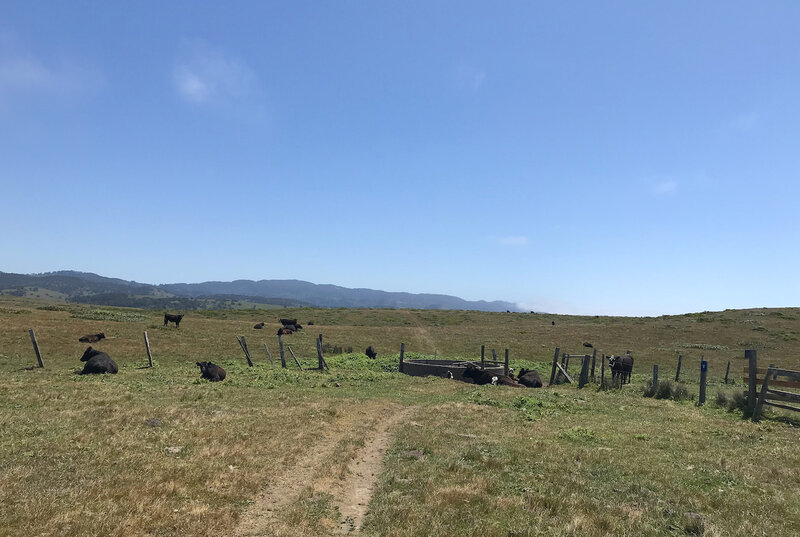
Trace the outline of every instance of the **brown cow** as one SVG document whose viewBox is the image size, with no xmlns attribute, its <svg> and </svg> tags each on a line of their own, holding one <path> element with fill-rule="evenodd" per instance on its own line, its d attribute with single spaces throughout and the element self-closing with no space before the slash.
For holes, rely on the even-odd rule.
<svg viewBox="0 0 800 537">
<path fill-rule="evenodd" d="M 106 337 L 104 333 L 100 333 L 86 335 L 82 337 L 77 341 L 84 343 L 95 343 Z"/>
</svg>

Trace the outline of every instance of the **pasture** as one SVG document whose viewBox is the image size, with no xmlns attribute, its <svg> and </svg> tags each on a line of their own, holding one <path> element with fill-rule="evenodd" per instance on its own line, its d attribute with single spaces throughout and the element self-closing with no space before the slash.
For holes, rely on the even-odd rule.
<svg viewBox="0 0 800 537">
<path fill-rule="evenodd" d="M 646 318 L 586 317 L 533 314 L 414 310 L 289 309 L 187 312 L 179 328 L 163 326 L 163 312 L 0 297 L 0 535 L 184 535 L 374 535 L 413 536 L 800 535 L 800 460 L 798 416 L 773 412 L 759 424 L 713 404 L 716 391 L 741 391 L 745 348 L 758 349 L 760 361 L 800 370 L 800 309 L 741 310 Z M 534 367 L 548 378 L 554 348 L 583 355 L 587 341 L 606 354 L 631 351 L 636 360 L 632 383 L 619 390 L 599 391 L 596 385 L 525 389 L 472 385 L 444 379 L 410 377 L 396 372 L 401 341 L 408 355 L 477 360 L 482 343 L 500 355 L 509 347 L 513 368 Z M 678 353 L 683 354 L 682 379 L 696 395 L 700 356 L 709 361 L 709 400 L 706 405 L 642 397 L 642 386 L 657 363 L 663 379 L 673 377 Z M 282 338 L 307 367 L 316 366 L 315 337 L 321 333 L 326 344 L 353 348 L 353 353 L 326 356 L 331 372 L 298 371 L 287 351 L 287 369 L 279 368 L 276 331 L 279 317 L 297 318 L 306 329 Z M 107 338 L 93 345 L 109 354 L 120 365 L 118 375 L 82 376 L 74 374 L 86 345 L 77 338 L 101 331 Z M 213 361 L 227 370 L 226 381 L 213 383 L 200 379 L 199 361 Z M 35 329 L 46 368 L 38 369 L 27 331 Z M 249 369 L 235 337 L 244 334 L 256 366 Z M 156 367 L 148 368 L 142 333 L 147 330 Z M 735 384 L 721 384 L 727 361 Z M 374 361 L 362 354 L 369 344 L 379 352 Z M 264 341 L 272 352 L 275 368 L 267 360 Z M 265 330 L 252 330 L 259 321 L 266 321 Z"/>
</svg>

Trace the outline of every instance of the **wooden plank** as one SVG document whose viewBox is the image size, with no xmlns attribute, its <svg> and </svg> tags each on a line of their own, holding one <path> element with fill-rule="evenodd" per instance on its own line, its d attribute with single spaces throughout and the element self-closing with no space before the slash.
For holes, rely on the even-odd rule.
<svg viewBox="0 0 800 537">
<path fill-rule="evenodd" d="M 783 376 L 794 379 L 796 381 L 800 382 L 800 371 L 791 370 L 780 368 L 775 368 L 774 373 L 778 376 Z M 760 376 L 761 378 L 768 370 L 764 368 L 756 368 L 757 378 Z M 748 371 L 745 367 L 744 372 L 744 378 L 748 378 Z"/>
<path fill-rule="evenodd" d="M 567 373 L 561 365 L 557 363 L 556 365 L 557 367 L 564 376 L 568 383 L 574 383 L 573 380 Z"/>
<path fill-rule="evenodd" d="M 144 340 L 146 348 L 147 355 L 148 357 L 149 367 L 153 367 L 153 362 L 150 347 L 148 336 L 146 331 L 144 331 Z"/>
<path fill-rule="evenodd" d="M 752 417 L 752 421 L 756 422 L 760 421 L 760 416 L 763 405 L 768 388 L 769 381 L 770 377 L 769 371 L 768 371 L 763 384 L 754 409 Z"/>
<path fill-rule="evenodd" d="M 785 392 L 780 390 L 775 390 L 770 387 L 766 396 L 767 399 L 800 403 L 800 393 Z M 768 385 L 772 386 L 773 382 L 774 381 L 770 380 Z"/>
<path fill-rule="evenodd" d="M 800 389 L 800 382 L 796 382 L 780 380 L 770 380 L 770 385 L 791 388 L 795 388 Z M 755 384 L 759 385 L 763 383 L 762 379 L 757 379 Z M 748 382 L 749 378 L 744 376 L 744 382 Z"/>
<path fill-rule="evenodd" d="M 44 368 L 42 357 L 38 345 L 35 334 L 33 329 L 29 329 L 29 334 L 37 359 L 38 365 L 40 368 Z"/>
<path fill-rule="evenodd" d="M 250 356 L 246 343 L 245 338 L 245 336 L 241 336 L 241 338 L 237 338 L 244 353 L 248 364 L 251 367 L 253 367 L 253 363 Z"/>
<path fill-rule="evenodd" d="M 265 348 L 272 368 L 274 368 L 274 363 L 272 358 L 271 353 L 266 343 L 264 343 Z"/>
<path fill-rule="evenodd" d="M 767 405 L 784 409 L 789 410 L 796 411 L 800 412 L 800 407 L 793 407 L 795 406 L 781 404 L 768 401 L 765 400 L 763 404 Z"/>
<path fill-rule="evenodd" d="M 297 359 L 290 346 L 287 345 L 287 347 L 290 353 L 301 371 L 303 371 L 304 370 L 298 359 Z"/>
</svg>

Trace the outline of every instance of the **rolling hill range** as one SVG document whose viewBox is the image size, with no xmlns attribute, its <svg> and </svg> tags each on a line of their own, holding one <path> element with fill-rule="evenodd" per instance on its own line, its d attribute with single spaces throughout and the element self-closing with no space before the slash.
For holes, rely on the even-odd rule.
<svg viewBox="0 0 800 537">
<path fill-rule="evenodd" d="M 238 280 L 231 282 L 180 283 L 157 285 L 147 284 L 74 271 L 59 271 L 39 274 L 20 274 L 0 272 L 0 294 L 58 299 L 71 302 L 153 309 L 232 309 L 256 307 L 313 307 L 446 309 L 492 311 L 519 311 L 516 304 L 503 301 L 468 301 L 454 296 L 438 294 L 417 294 L 366 289 L 352 289 L 329 284 L 321 285 L 299 280 Z"/>
</svg>

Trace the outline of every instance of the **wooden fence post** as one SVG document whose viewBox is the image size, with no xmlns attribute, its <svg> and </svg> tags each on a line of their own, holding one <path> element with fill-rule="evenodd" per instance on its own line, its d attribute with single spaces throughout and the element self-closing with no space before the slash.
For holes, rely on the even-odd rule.
<svg viewBox="0 0 800 537">
<path fill-rule="evenodd" d="M 730 367 L 730 359 L 727 364 L 724 382 L 726 384 L 728 384 L 728 379 Z"/>
<path fill-rule="evenodd" d="M 775 364 L 770 364 L 762 382 L 762 387 L 755 406 L 752 417 L 752 421 L 756 422 L 760 421 L 760 417 L 761 413 L 768 389 L 768 384 L 771 376 L 772 376 L 775 366 Z"/>
<path fill-rule="evenodd" d="M 492 350 L 492 360 L 495 362 L 499 361 L 498 360 L 494 347 Z"/>
<path fill-rule="evenodd" d="M 29 335 L 37 358 L 38 366 L 43 369 L 44 365 L 38 345 L 35 334 L 33 329 L 29 329 Z"/>
<path fill-rule="evenodd" d="M 322 355 L 322 334 L 320 334 L 317 339 L 316 342 L 316 347 L 318 358 L 318 368 L 322 371 L 324 366 L 323 363 L 324 361 Z"/>
<path fill-rule="evenodd" d="M 253 363 L 250 356 L 246 343 L 245 336 L 242 335 L 240 339 L 238 338 L 237 338 L 244 353 L 248 364 L 251 367 L 253 367 Z"/>
<path fill-rule="evenodd" d="M 652 381 L 653 393 L 657 393 L 658 389 L 658 365 L 653 364 L 653 377 Z"/>
<path fill-rule="evenodd" d="M 554 383 L 556 372 L 556 368 L 558 360 L 560 349 L 561 348 L 557 347 L 555 349 L 552 367 L 549 385 L 551 385 Z"/>
<path fill-rule="evenodd" d="M 579 388 L 583 388 L 588 381 L 589 370 L 590 360 L 590 355 L 584 355 L 581 366 L 579 381 Z"/>
<path fill-rule="evenodd" d="M 591 371 L 590 375 L 593 382 L 595 381 L 595 367 L 597 350 L 595 347 L 593 350 L 591 365 Z"/>
<path fill-rule="evenodd" d="M 606 359 L 605 354 L 601 354 L 601 388 L 605 388 L 605 373 Z"/>
<path fill-rule="evenodd" d="M 566 360 L 565 363 L 562 359 L 562 364 L 564 364 L 564 368 L 565 372 L 568 372 L 569 368 L 570 358 L 571 360 L 571 355 L 567 354 L 565 356 Z"/>
<path fill-rule="evenodd" d="M 152 359 L 148 336 L 146 331 L 144 331 L 144 341 L 146 348 L 147 355 L 148 357 L 149 367 L 153 368 L 153 361 Z"/>
<path fill-rule="evenodd" d="M 274 368 L 274 363 L 272 358 L 271 353 L 266 343 L 264 343 L 265 348 L 272 368 Z"/>
<path fill-rule="evenodd" d="M 680 373 L 682 361 L 682 355 L 679 354 L 677 368 L 676 372 L 675 381 L 678 382 L 679 380 Z"/>
<path fill-rule="evenodd" d="M 485 369 L 485 345 L 481 345 L 481 369 Z"/>
<path fill-rule="evenodd" d="M 705 404 L 706 398 L 706 386 L 707 376 L 708 362 L 704 360 L 701 360 L 701 369 L 700 384 L 699 405 L 701 406 Z"/>
<path fill-rule="evenodd" d="M 752 412 L 756 403 L 757 364 L 757 350 L 745 350 L 745 357 L 748 361 L 748 397 L 747 402 L 748 410 Z"/>
<path fill-rule="evenodd" d="M 400 372 L 404 372 L 404 350 L 405 344 L 401 343 L 400 355 L 399 370 Z"/>
<path fill-rule="evenodd" d="M 505 350 L 504 374 L 508 377 L 509 369 L 509 350 L 507 347 Z"/>
<path fill-rule="evenodd" d="M 282 368 L 286 368 L 286 364 L 285 357 L 284 348 L 282 340 L 282 335 L 278 334 L 279 347 L 279 351 L 281 362 L 281 366 Z"/>
</svg>

